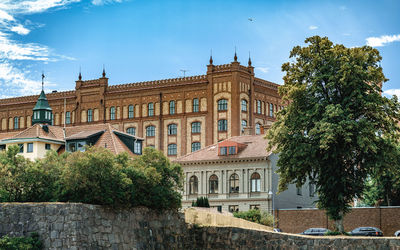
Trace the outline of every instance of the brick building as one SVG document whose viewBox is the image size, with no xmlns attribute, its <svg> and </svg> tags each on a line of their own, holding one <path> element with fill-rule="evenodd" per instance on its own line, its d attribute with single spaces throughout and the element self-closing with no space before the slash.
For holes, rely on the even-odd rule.
<svg viewBox="0 0 400 250">
<path fill-rule="evenodd" d="M 243 126 L 253 129 L 255 134 L 263 133 L 263 126 L 271 124 L 274 120 L 275 113 L 284 106 L 278 94 L 278 85 L 274 83 L 255 77 L 254 70 L 249 59 L 248 65 L 244 66 L 239 63 L 235 54 L 234 60 L 231 64 L 219 65 L 214 65 L 211 57 L 206 75 L 115 85 L 108 85 L 108 79 L 104 70 L 101 78 L 93 80 L 83 80 L 80 73 L 74 90 L 70 91 L 48 93 L 47 97 L 53 113 L 52 118 L 53 125 L 63 126 L 65 121 L 67 127 L 87 124 L 106 123 L 111 124 L 118 129 L 145 139 L 144 146 L 152 146 L 163 151 L 171 158 L 184 155 L 233 136 L 240 136 L 243 132 Z M 2 133 L 16 132 L 32 126 L 33 109 L 39 96 L 27 96 L 0 100 L 0 138 Z"/>
</svg>

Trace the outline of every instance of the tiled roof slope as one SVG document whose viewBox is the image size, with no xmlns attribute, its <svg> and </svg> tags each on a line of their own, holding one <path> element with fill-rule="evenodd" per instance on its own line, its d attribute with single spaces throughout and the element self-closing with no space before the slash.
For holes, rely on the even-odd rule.
<svg viewBox="0 0 400 250">
<path fill-rule="evenodd" d="M 228 141 L 235 142 L 248 145 L 234 155 L 218 155 L 218 143 L 214 144 L 192 153 L 186 155 L 176 159 L 175 162 L 182 163 L 186 163 L 206 161 L 211 161 L 231 159 L 243 159 L 260 158 L 269 156 L 272 153 L 266 150 L 268 142 L 264 137 L 264 135 L 248 135 L 244 136 L 238 136 L 227 139 L 222 142 Z"/>
<path fill-rule="evenodd" d="M 48 132 L 44 131 L 41 124 L 36 124 L 18 133 L 11 137 L 7 138 L 8 139 L 17 139 L 34 138 L 38 138 L 45 139 L 62 141 L 63 139 L 63 132 L 62 127 L 54 126 L 48 126 Z"/>
</svg>

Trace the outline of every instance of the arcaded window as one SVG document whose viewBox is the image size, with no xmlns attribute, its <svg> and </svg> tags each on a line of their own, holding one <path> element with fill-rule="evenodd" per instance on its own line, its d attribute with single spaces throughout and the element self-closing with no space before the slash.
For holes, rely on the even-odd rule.
<svg viewBox="0 0 400 250">
<path fill-rule="evenodd" d="M 260 175 L 256 172 L 251 175 L 251 192 L 260 192 L 261 190 L 261 182 Z"/>
<path fill-rule="evenodd" d="M 148 106 L 148 116 L 154 116 L 154 103 L 149 103 Z"/>
<path fill-rule="evenodd" d="M 223 111 L 227 110 L 228 106 L 228 101 L 225 99 L 220 99 L 218 102 L 218 111 Z"/>
<path fill-rule="evenodd" d="M 134 127 L 131 127 L 127 128 L 126 132 L 129 134 L 134 135 L 136 135 L 136 128 Z"/>
<path fill-rule="evenodd" d="M 209 193 L 212 194 L 218 193 L 218 177 L 215 175 L 211 175 L 209 179 Z"/>
<path fill-rule="evenodd" d="M 255 131 L 256 135 L 262 134 L 261 133 L 261 125 L 258 123 L 256 123 L 256 126 Z"/>
<path fill-rule="evenodd" d="M 197 98 L 193 99 L 193 112 L 199 112 L 199 100 L 200 99 Z"/>
<path fill-rule="evenodd" d="M 129 119 L 134 118 L 134 106 L 133 105 L 129 105 L 128 108 L 128 117 Z"/>
<path fill-rule="evenodd" d="M 200 133 L 201 131 L 201 123 L 199 122 L 193 122 L 191 126 L 191 129 L 192 133 Z"/>
<path fill-rule="evenodd" d="M 168 127 L 168 135 L 176 135 L 177 133 L 177 125 L 175 124 L 169 124 Z"/>
<path fill-rule="evenodd" d="M 111 107 L 110 110 L 110 120 L 115 120 L 115 107 Z"/>
<path fill-rule="evenodd" d="M 171 114 L 175 114 L 175 101 L 170 101 L 169 104 L 169 113 Z"/>
<path fill-rule="evenodd" d="M 19 117 L 14 117 L 14 129 L 19 129 Z"/>
<path fill-rule="evenodd" d="M 230 190 L 229 188 L 230 192 L 231 193 L 238 193 L 239 191 L 239 176 L 235 173 L 231 175 L 229 180 Z"/>
<path fill-rule="evenodd" d="M 198 178 L 194 175 L 190 177 L 189 184 L 189 194 L 197 194 L 198 192 Z"/>
<path fill-rule="evenodd" d="M 190 151 L 194 152 L 200 149 L 201 147 L 201 146 L 200 142 L 193 142 L 191 146 L 191 148 L 192 150 Z"/>
<path fill-rule="evenodd" d="M 219 120 L 218 123 L 218 131 L 227 131 L 227 120 L 223 119 L 221 120 Z"/>
<path fill-rule="evenodd" d="M 146 129 L 146 136 L 149 137 L 155 136 L 155 126 L 148 126 Z"/>
<path fill-rule="evenodd" d="M 246 112 L 247 110 L 247 101 L 244 99 L 242 99 L 241 102 L 241 111 L 242 111 Z"/>
<path fill-rule="evenodd" d="M 88 109 L 87 112 L 87 122 L 92 122 L 93 120 L 93 110 L 92 109 Z"/>
<path fill-rule="evenodd" d="M 168 147 L 168 155 L 177 155 L 177 145 L 175 144 L 169 144 Z"/>
</svg>

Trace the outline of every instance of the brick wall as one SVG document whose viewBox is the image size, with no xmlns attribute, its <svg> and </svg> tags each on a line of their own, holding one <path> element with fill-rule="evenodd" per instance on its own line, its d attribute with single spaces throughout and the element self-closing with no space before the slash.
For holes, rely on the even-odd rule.
<svg viewBox="0 0 400 250">
<path fill-rule="evenodd" d="M 400 230 L 400 207 L 384 207 L 380 208 L 354 208 L 344 217 L 344 225 L 345 231 L 350 231 L 357 227 L 366 226 L 371 226 L 380 228 L 383 232 L 385 236 L 393 236 L 395 231 Z M 334 229 L 333 221 L 328 220 L 324 210 L 312 209 L 301 209 L 297 210 L 280 210 L 276 211 L 276 216 L 278 219 L 278 227 L 282 229 L 284 232 L 293 233 L 299 233 L 311 227 L 322 227 L 331 229 Z"/>
</svg>

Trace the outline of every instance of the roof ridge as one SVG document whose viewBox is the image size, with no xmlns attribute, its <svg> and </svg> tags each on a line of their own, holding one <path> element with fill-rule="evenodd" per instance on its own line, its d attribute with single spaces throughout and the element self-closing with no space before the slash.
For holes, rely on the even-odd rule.
<svg viewBox="0 0 400 250">
<path fill-rule="evenodd" d="M 117 150 L 115 140 L 114 135 L 111 124 L 108 123 L 108 126 L 109 132 L 111 136 L 112 141 L 114 149 L 114 151 L 117 155 Z"/>
<path fill-rule="evenodd" d="M 10 138 L 10 139 L 18 136 L 23 133 L 27 130 L 32 128 L 37 125 L 39 124 L 35 124 L 31 126 L 32 127 L 27 128 L 22 131 L 21 131 Z"/>
</svg>

